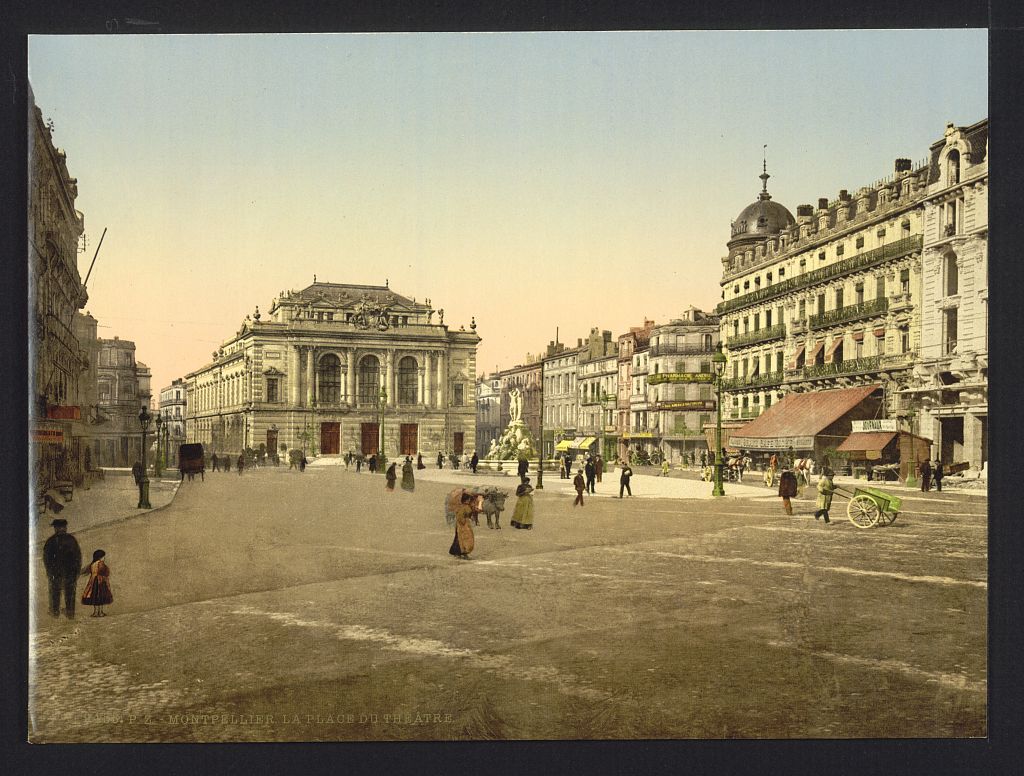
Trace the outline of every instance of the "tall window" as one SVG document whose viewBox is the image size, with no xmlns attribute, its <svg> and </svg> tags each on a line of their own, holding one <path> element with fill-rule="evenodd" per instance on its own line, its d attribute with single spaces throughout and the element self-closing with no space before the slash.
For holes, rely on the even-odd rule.
<svg viewBox="0 0 1024 776">
<path fill-rule="evenodd" d="M 340 403 L 341 394 L 341 366 L 340 359 L 334 354 L 326 354 L 319 360 L 318 377 L 319 384 L 318 399 L 319 403 L 327 405 Z"/>
<path fill-rule="evenodd" d="M 405 356 L 398 362 L 398 404 L 416 404 L 418 399 L 418 369 L 416 360 L 410 356 Z"/>
<path fill-rule="evenodd" d="M 271 403 L 280 401 L 279 394 L 279 382 L 277 378 L 266 378 L 266 401 Z"/>
<path fill-rule="evenodd" d="M 958 294 L 958 261 L 955 253 L 950 252 L 944 258 L 945 295 L 950 296 Z"/>
<path fill-rule="evenodd" d="M 880 275 L 876 276 L 876 293 L 875 295 L 877 299 L 885 298 L 885 279 L 884 275 Z"/>
<path fill-rule="evenodd" d="M 948 175 L 947 185 L 954 185 L 960 182 L 960 155 L 958 150 L 954 149 L 947 155 Z"/>
<path fill-rule="evenodd" d="M 952 308 L 944 311 L 944 319 L 943 323 L 945 347 L 944 354 L 951 355 L 956 353 L 958 330 L 958 312 L 957 308 Z"/>
<path fill-rule="evenodd" d="M 363 404 L 372 404 L 377 402 L 380 388 L 380 363 L 377 357 L 372 355 L 365 355 L 359 360 L 358 375 L 358 401 Z"/>
</svg>

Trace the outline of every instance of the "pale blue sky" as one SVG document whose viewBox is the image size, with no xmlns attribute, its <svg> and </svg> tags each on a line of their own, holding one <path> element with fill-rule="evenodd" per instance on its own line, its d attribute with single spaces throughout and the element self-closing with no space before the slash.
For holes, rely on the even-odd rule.
<svg viewBox="0 0 1024 776">
<path fill-rule="evenodd" d="M 202 364 L 257 303 L 264 311 L 277 291 L 319 280 L 383 284 L 409 296 L 431 297 L 456 327 L 477 316 L 481 369 L 517 364 L 560 332 L 570 342 L 597 326 L 619 333 L 649 317 L 663 322 L 692 304 L 709 310 L 716 302 L 729 223 L 759 191 L 762 145 L 768 143 L 769 191 L 790 210 L 889 175 L 896 157 L 923 158 L 948 121 L 969 124 L 987 116 L 987 33 L 983 30 L 936 31 L 718 32 L 193 36 L 31 36 L 29 74 L 38 102 L 77 179 L 91 246 L 79 259 L 83 274 L 104 226 L 110 228 L 90 284 L 89 310 L 105 326 L 100 335 L 134 339 L 158 387 Z"/>
</svg>

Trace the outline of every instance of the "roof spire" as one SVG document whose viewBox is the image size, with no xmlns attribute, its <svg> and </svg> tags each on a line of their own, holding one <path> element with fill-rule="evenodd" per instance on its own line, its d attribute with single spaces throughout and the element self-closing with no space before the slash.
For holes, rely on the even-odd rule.
<svg viewBox="0 0 1024 776">
<path fill-rule="evenodd" d="M 764 144 L 763 173 L 759 176 L 762 181 L 762 190 L 759 195 L 759 199 L 764 200 L 770 199 L 771 197 L 767 190 L 767 181 L 770 176 L 767 172 L 766 167 L 766 154 L 767 144 Z"/>
</svg>

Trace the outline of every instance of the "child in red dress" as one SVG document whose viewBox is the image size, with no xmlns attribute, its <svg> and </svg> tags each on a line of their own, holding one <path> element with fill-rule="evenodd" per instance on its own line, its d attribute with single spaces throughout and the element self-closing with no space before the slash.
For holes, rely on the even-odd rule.
<svg viewBox="0 0 1024 776">
<path fill-rule="evenodd" d="M 112 603 L 112 592 L 109 582 L 110 570 L 104 561 L 105 553 L 101 548 L 93 552 L 93 562 L 82 570 L 82 575 L 91 575 L 83 592 L 81 601 L 83 605 L 94 605 L 94 611 L 91 617 L 101 617 L 106 616 L 101 607 Z"/>
</svg>

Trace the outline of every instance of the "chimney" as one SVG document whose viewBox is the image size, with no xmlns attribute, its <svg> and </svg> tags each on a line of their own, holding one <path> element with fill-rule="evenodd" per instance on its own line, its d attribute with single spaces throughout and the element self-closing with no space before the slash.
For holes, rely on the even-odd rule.
<svg viewBox="0 0 1024 776">
<path fill-rule="evenodd" d="M 818 198 L 818 210 L 827 210 L 829 202 L 827 198 Z"/>
<path fill-rule="evenodd" d="M 813 226 L 813 207 L 809 204 L 802 204 L 797 207 L 797 215 L 798 233 L 800 239 L 806 237 L 812 232 Z"/>
<path fill-rule="evenodd" d="M 895 173 L 897 174 L 909 172 L 911 169 L 912 163 L 910 159 L 904 158 L 897 158 L 895 161 Z"/>
<path fill-rule="evenodd" d="M 813 209 L 811 205 L 807 204 L 803 204 L 797 206 L 797 213 L 798 219 L 801 217 L 811 217 L 813 214 Z"/>
</svg>

